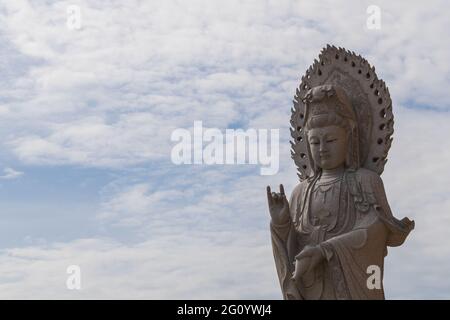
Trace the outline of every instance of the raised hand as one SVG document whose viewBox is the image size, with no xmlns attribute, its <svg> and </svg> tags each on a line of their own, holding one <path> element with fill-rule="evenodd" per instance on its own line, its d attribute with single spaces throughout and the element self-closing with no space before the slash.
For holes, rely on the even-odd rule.
<svg viewBox="0 0 450 320">
<path fill-rule="evenodd" d="M 283 185 L 280 183 L 280 193 L 271 192 L 270 186 L 267 186 L 267 194 L 270 214 L 274 224 L 284 224 L 288 222 L 290 218 L 289 209 L 289 204 L 286 198 Z"/>
</svg>

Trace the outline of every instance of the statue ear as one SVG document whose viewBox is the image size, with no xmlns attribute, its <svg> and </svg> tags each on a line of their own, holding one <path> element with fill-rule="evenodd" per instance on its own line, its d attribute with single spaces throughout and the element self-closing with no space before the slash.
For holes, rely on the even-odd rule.
<svg viewBox="0 0 450 320">
<path fill-rule="evenodd" d="M 319 171 L 320 170 L 318 166 L 314 160 L 313 160 L 309 144 L 308 131 L 309 130 L 305 130 L 306 146 L 307 151 L 310 165 L 313 171 L 313 175 L 316 175 Z"/>
</svg>

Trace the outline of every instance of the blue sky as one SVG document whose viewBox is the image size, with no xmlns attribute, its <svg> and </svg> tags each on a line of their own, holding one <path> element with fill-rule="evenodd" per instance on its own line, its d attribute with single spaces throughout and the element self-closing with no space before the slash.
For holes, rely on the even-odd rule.
<svg viewBox="0 0 450 320">
<path fill-rule="evenodd" d="M 345 47 L 366 57 L 389 87 L 394 106 L 395 126 L 394 141 L 383 178 L 393 213 L 399 218 L 406 216 L 416 220 L 416 228 L 403 247 L 390 249 L 386 262 L 385 287 L 387 298 L 450 298 L 450 252 L 445 237 L 450 227 L 450 176 L 447 165 L 450 161 L 449 125 L 450 44 L 443 38 L 450 26 L 446 1 L 320 1 L 105 1 L 0 1 L 0 272 L 0 298 L 154 298 L 281 298 L 272 256 L 264 186 L 283 183 L 289 194 L 298 181 L 289 150 L 289 116 L 295 89 L 304 72 L 327 43 Z M 260 176 L 258 166 L 176 166 L 170 161 L 171 133 L 175 128 L 191 128 L 195 120 L 222 130 L 229 128 L 280 129 L 280 172 L 274 176 Z M 66 289 L 66 268 L 73 264 L 81 266 L 82 291 Z M 381 30 L 366 29 L 367 7 L 373 3 L 381 8 Z M 67 6 L 79 5 L 83 22 L 80 30 L 67 29 Z"/>
</svg>

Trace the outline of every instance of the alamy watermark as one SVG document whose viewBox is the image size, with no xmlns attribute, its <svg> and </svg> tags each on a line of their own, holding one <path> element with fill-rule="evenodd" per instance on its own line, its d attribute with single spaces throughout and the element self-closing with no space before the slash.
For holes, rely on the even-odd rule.
<svg viewBox="0 0 450 320">
<path fill-rule="evenodd" d="M 366 12 L 369 16 L 367 17 L 366 24 L 367 29 L 372 30 L 380 30 L 381 28 L 381 10 L 379 6 L 375 5 L 370 5 L 369 7 L 368 5 Z"/>
<path fill-rule="evenodd" d="M 66 285 L 67 289 L 72 290 L 81 290 L 81 268 L 77 265 L 71 265 L 67 267 L 66 272 L 69 275 L 66 281 Z"/>
<path fill-rule="evenodd" d="M 194 121 L 193 131 L 182 128 L 175 129 L 171 135 L 171 141 L 178 143 L 172 147 L 171 155 L 171 159 L 173 163 L 178 165 L 182 164 L 227 165 L 236 165 L 245 164 L 260 165 L 260 175 L 273 175 L 277 173 L 279 169 L 279 129 L 248 129 L 244 131 L 243 129 L 225 129 L 225 133 L 217 128 L 204 128 L 201 121 Z"/>
<path fill-rule="evenodd" d="M 368 289 L 371 290 L 377 289 L 381 289 L 381 268 L 377 265 L 369 265 L 367 268 L 366 272 L 369 276 L 367 279 L 366 284 Z"/>
<path fill-rule="evenodd" d="M 81 29 L 82 25 L 81 10 L 79 6 L 75 5 L 69 5 L 66 10 L 67 16 L 66 25 L 69 30 L 77 30 Z"/>
</svg>

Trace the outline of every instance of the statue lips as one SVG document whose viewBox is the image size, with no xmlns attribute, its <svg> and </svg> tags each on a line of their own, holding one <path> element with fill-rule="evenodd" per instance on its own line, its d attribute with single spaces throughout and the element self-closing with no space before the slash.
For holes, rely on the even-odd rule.
<svg viewBox="0 0 450 320">
<path fill-rule="evenodd" d="M 322 163 L 322 166 L 327 164 L 327 163 L 330 159 L 331 158 L 329 154 L 327 153 L 325 154 L 319 154 L 321 165 Z"/>
</svg>

